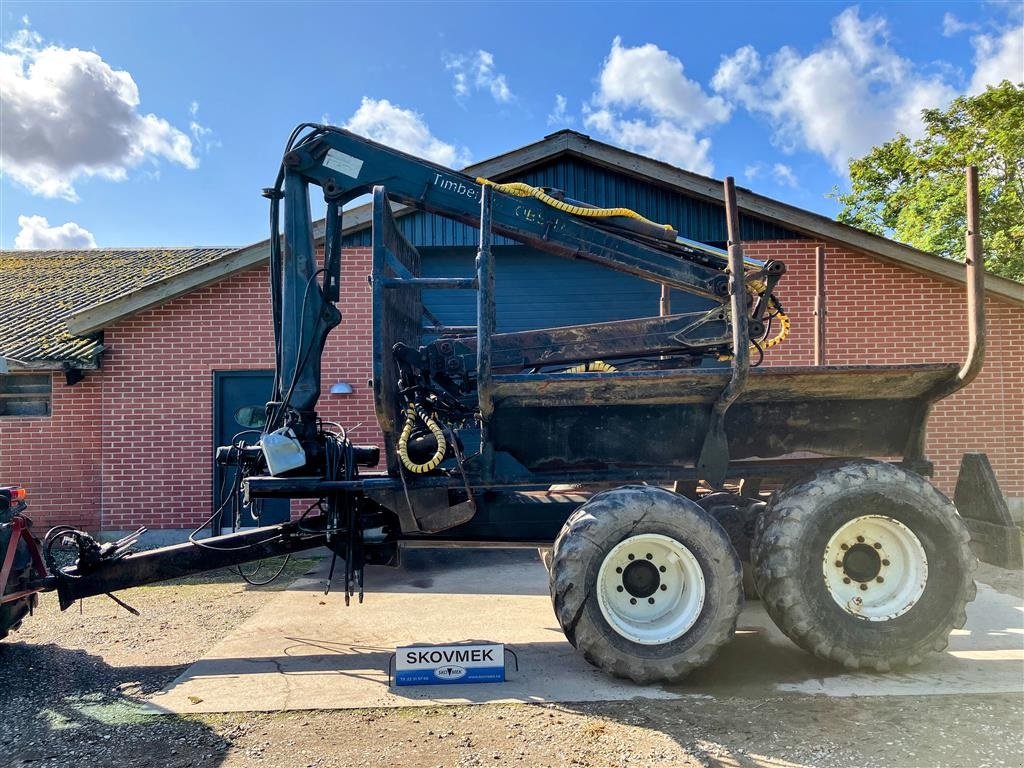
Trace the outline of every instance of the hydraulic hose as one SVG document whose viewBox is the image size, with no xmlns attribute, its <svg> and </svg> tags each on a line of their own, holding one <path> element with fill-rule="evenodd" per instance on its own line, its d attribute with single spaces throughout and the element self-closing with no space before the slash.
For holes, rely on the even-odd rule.
<svg viewBox="0 0 1024 768">
<path fill-rule="evenodd" d="M 561 372 L 563 373 L 605 372 L 617 372 L 617 368 L 599 359 L 594 361 L 578 365 Z"/>
<path fill-rule="evenodd" d="M 759 350 L 763 352 L 768 349 L 781 344 L 789 335 L 791 328 L 791 322 L 787 314 L 784 313 L 775 300 L 774 296 L 769 297 L 769 308 L 776 313 L 771 317 L 779 321 L 779 332 L 773 337 L 757 344 L 752 343 L 750 346 L 751 351 Z M 731 354 L 722 354 L 718 359 L 723 361 L 731 358 Z"/>
<path fill-rule="evenodd" d="M 442 430 L 436 419 L 431 416 L 422 408 L 410 403 L 407 408 L 405 423 L 397 445 L 397 452 L 404 467 L 411 472 L 417 474 L 423 474 L 434 470 L 443 460 L 447 450 L 447 443 Z M 423 463 L 416 463 L 409 457 L 408 444 L 417 420 L 422 422 L 436 439 L 437 449 L 431 458 Z"/>
<path fill-rule="evenodd" d="M 519 197 L 533 197 L 556 209 L 571 215 L 590 218 L 625 217 L 662 229 L 675 231 L 671 225 L 656 223 L 630 209 L 622 207 L 608 208 L 590 208 L 567 203 L 549 195 L 541 189 L 521 182 L 503 183 L 496 183 L 479 176 L 476 181 L 481 184 L 491 186 L 497 191 Z"/>
</svg>

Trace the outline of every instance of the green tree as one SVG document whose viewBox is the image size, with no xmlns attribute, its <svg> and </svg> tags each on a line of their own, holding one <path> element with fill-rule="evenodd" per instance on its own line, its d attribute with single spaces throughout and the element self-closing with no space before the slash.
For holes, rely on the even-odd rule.
<svg viewBox="0 0 1024 768">
<path fill-rule="evenodd" d="M 972 164 L 978 166 L 986 268 L 991 272 L 1024 282 L 1024 83 L 1016 84 L 1004 80 L 999 86 L 988 87 L 984 93 L 957 98 L 945 109 L 924 110 L 923 115 L 926 131 L 923 137 L 914 141 L 902 134 L 850 163 L 851 192 L 834 195 L 843 206 L 837 220 L 904 242 L 925 251 L 962 261 L 964 257 L 965 211 L 964 167 Z"/>
</svg>

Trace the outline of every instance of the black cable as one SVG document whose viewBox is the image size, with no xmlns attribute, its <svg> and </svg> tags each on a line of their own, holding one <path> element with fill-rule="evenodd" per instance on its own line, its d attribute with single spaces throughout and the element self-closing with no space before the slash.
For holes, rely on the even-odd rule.
<svg viewBox="0 0 1024 768">
<path fill-rule="evenodd" d="M 298 361 L 292 373 L 292 378 L 287 392 L 282 399 L 278 409 L 269 420 L 263 432 L 270 432 L 277 427 L 279 420 L 285 413 L 292 397 L 300 373 L 304 368 L 312 351 L 313 346 L 312 342 L 303 354 L 303 346 L 305 327 L 306 323 L 301 321 L 297 346 L 302 358 Z M 306 308 L 308 300 L 310 287 L 314 284 L 316 278 L 320 273 L 325 272 L 324 268 L 318 268 L 308 279 L 304 291 L 299 318 L 305 318 Z"/>
<path fill-rule="evenodd" d="M 759 354 L 759 357 L 756 363 L 752 363 L 750 367 L 756 367 L 760 366 L 763 361 L 765 356 L 764 351 L 760 344 L 756 340 L 750 339 L 751 343 L 755 347 Z"/>
</svg>

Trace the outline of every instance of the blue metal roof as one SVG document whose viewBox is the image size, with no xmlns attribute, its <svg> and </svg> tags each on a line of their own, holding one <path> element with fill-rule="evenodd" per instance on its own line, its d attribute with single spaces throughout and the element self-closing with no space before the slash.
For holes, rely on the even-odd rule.
<svg viewBox="0 0 1024 768">
<path fill-rule="evenodd" d="M 628 207 L 654 221 L 673 225 L 683 237 L 706 243 L 724 243 L 727 239 L 724 205 L 687 196 L 679 192 L 569 156 L 563 156 L 521 173 L 501 178 L 501 181 L 522 181 L 535 186 L 552 187 L 563 190 L 568 197 L 602 207 Z M 477 229 L 434 214 L 415 212 L 398 218 L 397 223 L 403 234 L 417 247 L 477 246 L 478 240 Z M 786 239 L 804 239 L 803 235 L 741 212 L 740 217 L 741 235 L 744 240 Z M 344 245 L 351 247 L 370 246 L 370 232 L 367 228 L 345 236 Z M 508 238 L 495 237 L 495 245 L 517 244 Z"/>
</svg>

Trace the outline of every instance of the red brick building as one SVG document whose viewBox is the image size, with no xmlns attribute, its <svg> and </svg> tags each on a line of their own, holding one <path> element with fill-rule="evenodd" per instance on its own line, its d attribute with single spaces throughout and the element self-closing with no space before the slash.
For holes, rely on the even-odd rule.
<svg viewBox="0 0 1024 768">
<path fill-rule="evenodd" d="M 268 296 L 267 241 L 244 248 L 155 249 L 1 253 L 0 258 L 0 350 L 6 371 L 0 366 L 0 480 L 29 487 L 31 513 L 41 527 L 59 522 L 96 530 L 195 528 L 210 515 L 217 490 L 212 449 L 246 424 L 244 405 L 262 406 L 274 361 Z M 967 350 L 963 266 L 744 190 L 738 190 L 747 254 L 782 259 L 789 269 L 778 291 L 793 322 L 791 338 L 770 352 L 765 364 L 813 364 L 814 248 L 825 245 L 829 364 L 961 361 Z M 471 174 L 562 187 L 573 197 L 604 205 L 627 205 L 654 219 L 673 223 L 685 237 L 720 244 L 724 238 L 720 183 L 589 139 L 565 130 L 539 142 L 467 169 Z M 961 453 L 985 451 L 1012 509 L 1024 501 L 1024 284 L 989 276 L 987 298 L 989 345 L 985 371 L 968 389 L 937 405 L 931 418 L 927 444 L 938 487 L 951 496 Z M 497 251 L 500 324 L 503 330 L 657 314 L 657 286 L 586 264 L 563 261 L 503 240 Z M 324 362 L 322 415 L 356 430 L 359 443 L 379 440 L 369 387 L 371 340 L 367 210 L 349 211 L 343 266 L 342 323 L 330 336 Z M 459 272 L 472 263 L 474 231 L 419 212 L 405 212 L 402 229 L 424 254 L 424 272 Z M 453 324 L 465 324 L 469 305 L 440 301 L 431 310 Z M 688 297 L 673 296 L 673 311 L 683 311 Z"/>
</svg>

